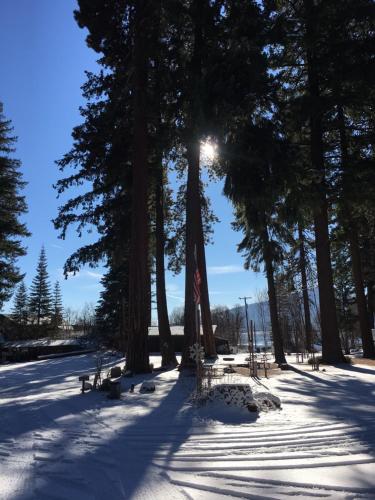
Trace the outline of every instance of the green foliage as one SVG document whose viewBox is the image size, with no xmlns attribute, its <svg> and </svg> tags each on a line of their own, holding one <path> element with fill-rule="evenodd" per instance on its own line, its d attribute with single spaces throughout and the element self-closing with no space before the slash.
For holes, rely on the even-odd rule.
<svg viewBox="0 0 375 500">
<path fill-rule="evenodd" d="M 21 238 L 29 236 L 26 226 L 20 221 L 20 217 L 27 212 L 27 208 L 24 196 L 19 193 L 26 185 L 19 170 L 20 166 L 20 162 L 12 158 L 16 138 L 11 135 L 12 131 L 11 122 L 5 119 L 2 113 L 2 103 L 0 103 L 0 310 L 5 302 L 10 298 L 16 285 L 22 280 L 23 276 L 16 264 L 18 258 L 25 255 L 26 251 L 21 242 Z"/>
<path fill-rule="evenodd" d="M 224 192 L 235 204 L 236 220 L 233 227 L 244 232 L 244 238 L 237 249 L 245 254 L 245 268 L 252 267 L 257 271 L 260 263 L 264 261 L 265 251 L 271 251 L 273 263 L 281 263 L 283 254 L 283 241 L 286 237 L 286 232 L 279 215 L 279 211 L 287 185 L 287 164 L 288 154 L 287 145 L 284 140 L 277 135 L 277 131 L 269 120 L 264 119 L 255 124 L 245 124 L 228 140 L 223 149 L 223 153 L 227 174 L 224 188 Z"/>
<path fill-rule="evenodd" d="M 51 307 L 51 324 L 56 327 L 62 324 L 63 318 L 63 305 L 60 285 L 57 280 L 54 285 L 52 296 Z"/>
<path fill-rule="evenodd" d="M 132 208 L 134 200 L 132 166 L 137 153 L 134 146 L 135 44 L 134 19 L 139 6 L 147 6 L 149 29 L 142 33 L 147 50 L 146 75 L 148 178 L 149 182 L 150 272 L 153 266 L 155 249 L 155 186 L 162 180 L 164 189 L 165 247 L 170 269 L 178 273 L 185 262 L 186 206 L 185 177 L 189 161 L 188 151 L 201 140 L 211 136 L 217 140 L 220 157 L 210 168 L 209 174 L 225 177 L 224 193 L 233 202 L 235 213 L 234 227 L 244 235 L 238 248 L 244 255 L 246 268 L 258 270 L 268 259 L 270 272 L 274 270 L 298 286 L 299 250 L 296 228 L 302 226 L 311 240 L 306 249 L 313 248 L 312 225 L 319 236 L 328 228 L 333 258 L 336 296 L 352 298 L 352 291 L 344 290 L 345 281 L 351 285 L 348 235 L 354 222 L 357 228 L 366 285 L 375 281 L 374 220 L 375 173 L 374 158 L 375 61 L 373 57 L 375 6 L 371 0 L 343 0 L 338 10 L 335 0 L 273 1 L 229 0 L 166 2 L 115 0 L 109 3 L 96 0 L 79 0 L 75 16 L 79 26 L 88 30 L 87 44 L 100 55 L 101 70 L 96 74 L 88 73 L 83 89 L 87 104 L 81 111 L 83 123 L 73 130 L 74 147 L 57 163 L 61 170 L 74 170 L 56 184 L 59 195 L 79 186 L 79 193 L 61 207 L 55 225 L 63 239 L 71 226 L 80 234 L 96 228 L 98 241 L 77 250 L 65 263 L 65 273 L 76 272 L 85 264 L 94 266 L 103 259 L 109 269 L 103 280 L 104 291 L 97 311 L 99 319 L 117 331 L 127 310 Z M 216 220 L 201 184 L 201 203 L 206 244 Z M 168 169 L 172 165 L 182 180 L 180 188 L 175 194 L 168 187 Z M 345 314 L 339 322 L 341 331 L 353 323 Z M 316 214 L 328 213 L 328 216 L 317 230 Z M 309 254 L 311 282 L 317 265 Z M 324 281 L 320 270 L 321 288 L 332 288 L 328 278 Z M 345 228 L 336 246 L 336 226 Z"/>
<path fill-rule="evenodd" d="M 128 281 L 128 259 L 124 258 L 122 264 L 116 264 L 113 262 L 108 264 L 108 270 L 101 281 L 103 288 L 96 310 L 96 322 L 99 333 L 106 341 L 113 345 L 120 346 L 120 339 L 123 332 L 122 329 L 124 326 L 124 318 L 127 308 L 127 297 L 128 293 L 126 288 Z"/>
<path fill-rule="evenodd" d="M 50 320 L 52 309 L 52 301 L 49 278 L 47 268 L 47 260 L 45 250 L 43 245 L 40 253 L 35 276 L 30 287 L 29 300 L 29 312 L 31 320 L 39 325 Z"/>
<path fill-rule="evenodd" d="M 12 314 L 12 319 L 19 324 L 23 324 L 23 325 L 27 324 L 28 320 L 28 301 L 27 290 L 24 281 L 21 281 L 15 294 L 13 303 Z"/>
</svg>

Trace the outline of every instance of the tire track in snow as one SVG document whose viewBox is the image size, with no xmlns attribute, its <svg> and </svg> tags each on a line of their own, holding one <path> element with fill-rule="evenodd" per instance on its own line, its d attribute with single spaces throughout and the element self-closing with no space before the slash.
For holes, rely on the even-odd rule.
<svg viewBox="0 0 375 500">
<path fill-rule="evenodd" d="M 343 487 L 284 481 L 268 479 L 273 471 L 288 474 L 288 470 L 292 471 L 323 470 L 345 466 L 358 466 L 375 463 L 375 458 L 370 453 L 369 447 L 361 438 L 365 432 L 359 426 L 321 422 L 314 425 L 306 426 L 302 425 L 287 429 L 273 429 L 269 432 L 249 428 L 244 432 L 234 432 L 202 434 L 193 434 L 172 454 L 165 448 L 161 447 L 154 457 L 154 463 L 165 471 L 172 483 L 183 488 L 189 498 L 195 499 L 208 498 L 239 498 L 278 499 L 300 496 L 304 498 L 329 498 L 333 500 L 353 498 L 360 499 L 375 498 L 375 489 Z M 246 474 L 251 471 L 264 477 L 257 478 L 241 477 L 241 473 Z"/>
<path fill-rule="evenodd" d="M 225 481 L 228 484 L 235 485 L 238 487 L 264 487 L 270 489 L 277 488 L 278 492 L 288 491 L 288 496 L 297 494 L 305 496 L 308 490 L 310 496 L 322 496 L 334 498 L 342 498 L 338 496 L 342 494 L 346 499 L 354 497 L 347 497 L 348 493 L 355 495 L 354 498 L 374 499 L 375 488 L 349 487 L 342 485 L 338 486 L 305 482 L 286 481 L 282 480 L 269 479 L 265 479 L 257 477 L 241 477 L 237 475 L 218 472 L 206 472 L 198 475 L 197 477 L 205 477 L 221 481 Z M 234 483 L 228 481 L 236 481 Z M 314 493 L 310 492 L 314 489 Z M 301 491 L 297 492 L 298 488 Z"/>
</svg>

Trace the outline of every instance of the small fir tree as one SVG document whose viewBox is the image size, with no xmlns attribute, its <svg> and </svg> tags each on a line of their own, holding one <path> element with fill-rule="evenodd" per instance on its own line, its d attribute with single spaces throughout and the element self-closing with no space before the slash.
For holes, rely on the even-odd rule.
<svg viewBox="0 0 375 500">
<path fill-rule="evenodd" d="M 61 290 L 60 285 L 58 281 L 56 281 L 54 286 L 52 300 L 52 307 L 51 322 L 53 326 L 57 327 L 62 324 L 63 316 L 63 310 Z"/>
<path fill-rule="evenodd" d="M 27 324 L 28 318 L 28 304 L 27 289 L 23 280 L 19 285 L 14 298 L 14 303 L 12 311 L 12 317 L 16 323 L 24 325 Z"/>
<path fill-rule="evenodd" d="M 37 267 L 36 275 L 34 278 L 31 286 L 29 304 L 29 311 L 32 318 L 39 325 L 41 321 L 51 317 L 51 311 L 52 303 L 49 279 L 47 268 L 47 260 L 44 245 L 41 250 Z"/>
</svg>

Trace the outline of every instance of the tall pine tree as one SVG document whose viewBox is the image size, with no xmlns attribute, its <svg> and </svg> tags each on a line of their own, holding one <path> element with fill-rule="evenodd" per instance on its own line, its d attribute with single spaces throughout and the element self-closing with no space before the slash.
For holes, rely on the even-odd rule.
<svg viewBox="0 0 375 500">
<path fill-rule="evenodd" d="M 57 280 L 54 285 L 51 304 L 51 321 L 52 325 L 56 328 L 62 323 L 63 317 L 63 308 L 61 290 L 60 285 Z"/>
<path fill-rule="evenodd" d="M 11 122 L 5 119 L 2 113 L 2 104 L 0 101 L 0 310 L 5 302 L 11 297 L 14 288 L 21 280 L 23 276 L 16 264 L 17 259 L 21 256 L 25 255 L 26 251 L 19 239 L 30 235 L 25 226 L 18 218 L 27 211 L 25 199 L 20 193 L 26 183 L 22 181 L 22 176 L 19 170 L 20 162 L 12 158 L 11 154 L 15 151 L 13 146 L 16 140 L 11 134 L 12 132 Z"/>
<path fill-rule="evenodd" d="M 12 317 L 15 322 L 19 324 L 27 324 L 28 318 L 28 303 L 27 290 L 24 281 L 21 281 L 15 294 L 12 312 Z"/>
<path fill-rule="evenodd" d="M 52 303 L 51 293 L 48 273 L 47 268 L 47 260 L 44 245 L 41 250 L 35 276 L 30 287 L 29 306 L 29 310 L 32 321 L 37 323 L 37 325 L 50 320 Z"/>
</svg>

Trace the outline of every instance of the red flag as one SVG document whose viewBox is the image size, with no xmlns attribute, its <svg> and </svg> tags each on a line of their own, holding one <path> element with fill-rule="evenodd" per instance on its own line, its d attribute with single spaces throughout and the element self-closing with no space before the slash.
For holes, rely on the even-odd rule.
<svg viewBox="0 0 375 500">
<path fill-rule="evenodd" d="M 200 304 L 201 298 L 201 293 L 200 288 L 201 282 L 201 278 L 198 267 L 196 267 L 196 270 L 194 274 L 194 301 L 197 305 Z"/>
</svg>

